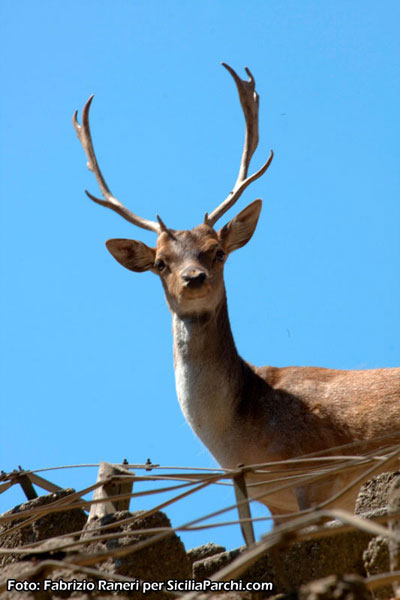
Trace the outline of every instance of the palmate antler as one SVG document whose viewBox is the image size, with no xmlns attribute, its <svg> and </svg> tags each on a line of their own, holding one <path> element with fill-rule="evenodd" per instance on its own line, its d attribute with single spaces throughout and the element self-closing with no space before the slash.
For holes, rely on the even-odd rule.
<svg viewBox="0 0 400 600">
<path fill-rule="evenodd" d="M 268 159 L 260 169 L 249 177 L 247 175 L 251 159 L 258 145 L 258 122 L 259 96 L 255 90 L 255 80 L 249 69 L 245 66 L 245 71 L 249 77 L 248 81 L 242 80 L 230 66 L 223 62 L 222 64 L 232 76 L 237 86 L 240 101 L 245 118 L 246 126 L 245 138 L 241 161 L 237 180 L 232 190 L 224 201 L 209 215 L 206 212 L 204 222 L 213 227 L 218 219 L 235 204 L 245 189 L 254 181 L 263 175 L 271 164 L 273 157 L 273 151 L 271 150 Z"/>
<path fill-rule="evenodd" d="M 236 84 L 246 123 L 246 131 L 243 152 L 238 177 L 233 189 L 228 196 L 209 216 L 206 212 L 204 222 L 213 228 L 218 219 L 229 209 L 233 206 L 247 187 L 266 172 L 273 158 L 272 150 L 265 164 L 256 172 L 248 177 L 247 174 L 251 159 L 258 145 L 258 119 L 259 97 L 255 89 L 255 81 L 250 71 L 246 66 L 245 70 L 249 77 L 248 81 L 240 79 L 234 70 L 227 63 L 222 63 L 232 76 Z M 116 212 L 131 223 L 137 226 L 154 232 L 158 235 L 163 231 L 169 231 L 161 219 L 157 214 L 157 222 L 140 217 L 128 209 L 116 198 L 112 194 L 105 180 L 99 167 L 93 146 L 89 123 L 89 111 L 94 96 L 92 94 L 82 110 L 82 126 L 77 121 L 78 110 L 73 114 L 73 125 L 88 159 L 87 166 L 94 174 L 104 199 L 97 198 L 86 190 L 85 191 L 89 198 L 95 202 Z"/>
</svg>

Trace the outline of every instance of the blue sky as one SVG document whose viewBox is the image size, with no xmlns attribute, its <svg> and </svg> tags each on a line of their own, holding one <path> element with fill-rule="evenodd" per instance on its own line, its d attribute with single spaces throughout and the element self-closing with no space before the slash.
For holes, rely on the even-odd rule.
<svg viewBox="0 0 400 600">
<path fill-rule="evenodd" d="M 223 223 L 258 196 L 265 200 L 259 224 L 251 243 L 231 257 L 225 271 L 232 327 L 240 354 L 256 365 L 313 365 L 349 369 L 397 366 L 399 362 L 400 249 L 399 148 L 400 43 L 398 33 L 400 6 L 397 1 L 343 0 L 263 1 L 177 0 L 34 2 L 1 2 L 1 180 L 1 367 L 2 395 L 0 469 L 32 468 L 105 461 L 141 463 L 148 458 L 164 465 L 215 467 L 215 462 L 186 424 L 176 399 L 172 363 L 170 320 L 159 281 L 153 274 L 133 274 L 116 264 L 103 244 L 110 237 L 130 237 L 154 244 L 154 234 L 133 227 L 120 217 L 88 201 L 83 189 L 99 194 L 72 126 L 71 115 L 94 92 L 91 120 L 95 146 L 101 166 L 114 195 L 140 215 L 154 220 L 157 211 L 170 227 L 186 229 L 195 225 L 228 194 L 235 180 L 240 159 L 244 127 L 234 84 L 219 62 L 227 61 L 242 75 L 245 64 L 254 72 L 260 97 L 260 145 L 252 164 L 258 168 L 272 147 L 276 156 L 268 173 L 249 188 Z M 218 487 L 168 510 L 174 526 L 233 502 L 232 490 Z M 219 529 L 183 536 L 187 548 L 211 540 L 233 547 L 242 542 L 237 528 Z M 86 487 L 96 478 L 96 468 L 50 472 L 47 477 L 63 486 Z M 17 490 L 0 496 L 1 512 L 24 499 Z M 268 514 L 261 506 L 253 511 L 257 517 Z M 146 506 L 140 501 L 131 504 L 132 510 Z"/>
</svg>

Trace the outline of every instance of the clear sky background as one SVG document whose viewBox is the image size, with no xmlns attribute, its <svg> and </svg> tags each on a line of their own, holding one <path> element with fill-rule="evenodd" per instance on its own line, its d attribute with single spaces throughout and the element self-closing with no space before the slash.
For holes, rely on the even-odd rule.
<svg viewBox="0 0 400 600">
<path fill-rule="evenodd" d="M 240 354 L 255 365 L 312 365 L 353 370 L 398 365 L 400 361 L 400 212 L 399 189 L 400 3 L 395 0 L 303 0 L 225 1 L 141 0 L 40 2 L 3 0 L 0 5 L 1 37 L 1 373 L 2 389 L 0 469 L 8 471 L 20 465 L 27 469 L 105 461 L 155 462 L 165 465 L 216 467 L 215 461 L 187 426 L 176 399 L 172 362 L 170 317 L 159 281 L 152 273 L 134 274 L 118 266 L 103 244 L 110 237 L 132 237 L 153 244 L 155 235 L 133 227 L 117 215 L 90 202 L 83 190 L 99 193 L 71 124 L 71 116 L 95 92 L 91 118 L 94 142 L 101 166 L 114 195 L 140 215 L 154 220 L 157 211 L 171 228 L 192 228 L 227 195 L 236 178 L 242 147 L 244 126 L 234 83 L 219 63 L 226 60 L 242 75 L 245 64 L 254 72 L 260 97 L 260 145 L 252 164 L 257 169 L 273 147 L 276 156 L 267 174 L 247 190 L 220 225 L 257 197 L 264 199 L 260 222 L 251 243 L 230 257 L 225 271 L 232 327 Z M 168 510 L 174 526 L 233 502 L 231 489 L 217 488 Z M 212 540 L 233 547 L 242 543 L 239 531 L 235 528 L 211 530 L 183 537 L 188 547 Z M 96 468 L 47 473 L 50 479 L 63 486 L 83 487 L 95 481 Z M 19 490 L 0 496 L 0 510 L 7 510 L 24 498 Z M 253 510 L 256 517 L 268 514 L 262 507 Z M 146 506 L 140 501 L 130 503 L 132 510 Z"/>
</svg>

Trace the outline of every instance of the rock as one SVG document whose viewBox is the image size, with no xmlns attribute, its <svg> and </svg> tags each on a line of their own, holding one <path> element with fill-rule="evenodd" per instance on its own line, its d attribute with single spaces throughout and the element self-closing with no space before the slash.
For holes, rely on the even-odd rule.
<svg viewBox="0 0 400 600">
<path fill-rule="evenodd" d="M 104 572 L 110 574 L 117 574 L 152 582 L 161 582 L 170 579 L 184 580 L 191 577 L 190 564 L 183 543 L 176 534 L 172 533 L 171 535 L 142 549 L 123 556 L 109 559 L 99 565 Z M 92 554 L 123 547 L 147 540 L 150 536 L 136 533 L 136 530 L 154 528 L 170 528 L 171 524 L 167 516 L 162 512 L 157 512 L 149 516 L 141 517 L 144 511 L 138 511 L 134 513 L 127 511 L 120 511 L 106 516 L 101 519 L 95 519 L 90 522 L 84 536 L 87 542 L 82 551 Z M 98 542 L 90 542 L 90 534 L 92 529 L 101 525 L 112 525 L 116 525 L 104 531 L 108 533 L 123 533 L 122 537 L 114 538 Z M 160 600 L 171 597 L 161 591 L 151 592 L 146 593 L 146 600 Z M 129 593 L 129 597 L 143 598 L 143 593 Z M 118 523 L 134 517 L 135 519 L 127 523 Z M 95 530 L 92 535 L 100 535 Z"/>
<path fill-rule="evenodd" d="M 33 581 L 29 576 L 29 573 L 32 569 L 34 565 L 32 561 L 18 563 L 14 562 L 9 564 L 0 570 L 0 582 L 2 583 L 5 581 L 14 579 L 18 581 Z M 36 599 L 33 593 L 28 591 L 23 592 L 14 590 L 12 591 L 6 591 L 0 594 L 0 600 L 21 600 L 22 597 L 25 600 L 36 600 Z"/>
<path fill-rule="evenodd" d="M 210 543 L 186 552 L 180 538 L 173 533 L 154 543 L 120 557 L 108 558 L 96 565 L 90 562 L 90 555 L 110 551 L 150 540 L 151 536 L 137 531 L 146 529 L 171 528 L 170 521 L 164 513 L 158 512 L 146 517 L 144 511 L 133 513 L 122 511 L 92 520 L 87 524 L 81 539 L 84 545 L 75 545 L 76 536 L 62 539 L 75 546 L 59 551 L 59 536 L 81 531 L 86 521 L 86 514 L 79 509 L 67 510 L 37 518 L 33 523 L 13 532 L 16 521 L 1 525 L 0 546 L 14 548 L 35 542 L 42 541 L 28 556 L 7 556 L 0 571 L 0 581 L 10 578 L 40 581 L 45 577 L 55 580 L 61 577 L 64 581 L 81 580 L 97 581 L 85 572 L 70 571 L 64 562 L 51 571 L 43 562 L 44 571 L 40 568 L 44 559 L 76 561 L 78 556 L 87 555 L 89 567 L 100 569 L 104 574 L 102 578 L 111 581 L 112 575 L 122 575 L 148 582 L 162 582 L 172 578 L 180 581 L 193 578 L 197 581 L 207 579 L 245 552 L 246 548 L 238 548 L 227 552 L 223 547 Z M 274 548 L 249 567 L 239 578 L 244 582 L 267 582 L 273 584 L 273 590 L 265 592 L 235 592 L 215 594 L 200 594 L 199 598 L 210 600 L 263 600 L 267 598 L 286 600 L 365 600 L 371 597 L 360 576 L 379 574 L 400 566 L 399 547 L 360 531 L 334 534 L 337 523 L 329 523 L 332 535 L 322 538 Z M 357 513 L 366 518 L 400 509 L 400 472 L 383 474 L 363 486 L 357 504 Z M 73 597 L 83 599 L 112 597 L 108 590 L 96 592 L 62 591 L 35 594 L 24 592 L 24 600 L 47 600 Z M 72 493 L 73 489 L 38 498 L 17 507 L 5 514 L 17 514 L 25 510 L 49 504 Z M 161 590 L 146 593 L 145 600 L 170 600 L 170 596 Z M 394 597 L 391 586 L 374 591 L 374 597 L 378 600 Z M 144 595 L 141 591 L 117 592 L 117 596 L 142 600 Z M 15 600 L 21 596 L 21 592 L 7 592 L 1 595 L 1 600 Z M 112 535 L 104 541 L 93 539 L 103 533 L 95 529 L 105 525 L 110 526 L 103 532 Z M 400 522 L 395 521 L 389 526 L 396 530 L 400 527 Z"/>
<path fill-rule="evenodd" d="M 355 513 L 360 515 L 367 514 L 371 511 L 379 509 L 388 509 L 390 487 L 393 481 L 394 480 L 400 478 L 400 471 L 395 472 L 391 472 L 383 473 L 379 475 L 367 482 L 361 487 L 356 503 Z"/>
<path fill-rule="evenodd" d="M 87 521 L 87 517 L 84 511 L 79 508 L 75 508 L 42 516 L 26 526 L 13 532 L 11 531 L 14 526 L 22 521 L 22 519 L 13 520 L 0 525 L 0 548 L 16 548 L 58 536 L 81 531 Z M 1 516 L 13 515 L 28 510 L 48 505 L 75 492 L 73 489 L 60 490 L 60 491 L 39 497 L 17 506 L 11 510 Z M 0 557 L 0 567 L 20 559 L 15 555 L 10 555 L 5 557 Z"/>
<path fill-rule="evenodd" d="M 196 547 L 192 549 L 187 552 L 188 559 L 190 564 L 193 565 L 193 563 L 210 557 L 221 553 L 226 551 L 226 548 L 222 546 L 214 544 L 215 543 L 211 542 L 206 544 Z"/>
<path fill-rule="evenodd" d="M 36 546 L 28 556 L 7 556 L 0 573 L 0 581 L 11 579 L 41 582 L 46 578 L 54 581 L 61 579 L 66 582 L 88 580 L 97 583 L 98 579 L 84 572 L 72 571 L 62 563 L 54 569 L 46 566 L 45 560 L 69 560 L 74 563 L 74 557 L 79 555 L 104 552 L 150 539 L 147 535 L 135 533 L 137 529 L 160 528 L 171 528 L 170 522 L 164 513 L 159 512 L 147 517 L 141 517 L 144 511 L 133 513 L 126 511 L 111 514 L 101 519 L 94 519 L 86 526 L 82 539 L 86 543 L 64 550 L 58 550 L 60 543 L 75 543 L 76 537 L 66 538 L 59 540 L 56 536 L 82 530 L 87 520 L 86 516 L 79 508 L 46 515 L 39 518 L 33 523 L 11 533 L 7 533 L 19 520 L 4 524 L 1 529 L 5 534 L 1 541 L 1 546 L 15 548 L 30 543 L 44 540 L 42 544 Z M 180 538 L 173 533 L 163 539 L 137 552 L 131 552 L 125 556 L 108 559 L 97 566 L 105 574 L 102 578 L 112 582 L 112 574 L 124 575 L 146 581 L 165 581 L 169 579 L 183 580 L 191 577 L 190 564 Z M 84 592 L 63 590 L 47 592 L 43 591 L 34 592 L 8 591 L 1 594 L 1 600 L 11 600 L 21 597 L 22 592 L 26 600 L 43 600 L 61 598 L 111 597 L 109 592 L 103 591 Z M 72 493 L 73 489 L 59 492 L 38 498 L 17 507 L 5 514 L 13 514 L 51 503 Z M 123 534 L 121 537 L 113 537 L 104 541 L 90 540 L 100 533 L 94 529 L 101 525 L 113 525 L 105 532 Z M 145 595 L 148 600 L 160 600 L 172 597 L 161 592 L 150 592 Z M 118 597 L 143 598 L 143 592 L 117 593 Z M 130 523 L 119 523 L 129 518 Z"/>
<path fill-rule="evenodd" d="M 242 553 L 246 549 L 243 547 L 229 551 L 222 552 L 207 558 L 201 559 L 193 563 L 193 578 L 199 581 L 210 578 L 212 575 L 230 563 Z"/>
<path fill-rule="evenodd" d="M 358 530 L 350 533 L 334 535 L 336 523 L 332 523 L 332 536 L 315 540 L 304 541 L 285 548 L 277 548 L 271 553 L 267 553 L 246 571 L 241 577 L 245 581 L 270 581 L 274 583 L 275 593 L 292 593 L 312 581 L 332 576 L 343 579 L 344 575 L 351 574 L 362 576 L 388 572 L 390 568 L 388 543 L 381 538 L 372 538 L 372 536 Z M 357 514 L 369 518 L 376 515 L 387 514 L 392 489 L 400 490 L 400 472 L 382 474 L 364 485 L 357 501 Z M 206 559 L 199 560 L 192 565 L 195 579 L 207 579 L 246 550 L 241 548 L 228 552 L 224 552 Z M 376 593 L 376 599 L 392 597 L 394 592 L 388 587 Z M 399 561 L 398 549 L 394 549 L 393 560 Z M 398 509 L 399 501 L 398 497 L 392 509 Z"/>
<path fill-rule="evenodd" d="M 252 596 L 250 593 L 242 592 L 241 593 L 237 592 L 220 592 L 216 593 L 201 593 L 196 596 L 196 600 L 252 600 Z"/>
<path fill-rule="evenodd" d="M 362 499 L 366 508 L 376 507 L 375 509 L 366 513 L 369 517 L 374 515 L 385 514 L 392 512 L 399 512 L 400 506 L 400 472 L 394 473 L 384 473 L 366 484 L 366 494 Z M 386 573 L 395 570 L 399 570 L 400 565 L 399 556 L 399 550 L 397 546 L 394 542 L 390 542 L 385 538 L 378 536 L 371 540 L 363 555 L 365 568 L 366 572 L 369 576 Z M 394 596 L 395 590 L 390 584 L 373 590 L 373 597 L 377 600 L 385 600 Z M 399 521 L 393 521 L 389 523 L 390 530 L 399 531 Z M 370 500 L 368 497 L 368 492 L 370 492 Z"/>
<path fill-rule="evenodd" d="M 366 572 L 368 576 L 376 575 L 390 571 L 389 556 L 389 549 L 387 540 L 379 536 L 372 539 L 369 544 L 363 555 Z M 385 600 L 389 598 L 394 594 L 391 586 L 385 586 L 374 590 L 373 597 L 377 600 Z"/>
<path fill-rule="evenodd" d="M 243 593 L 235 592 L 225 592 L 223 593 L 219 593 L 199 594 L 196 598 L 196 600 L 252 600 L 252 594 L 244 592 Z"/>
<path fill-rule="evenodd" d="M 332 576 L 309 583 L 300 587 L 298 594 L 298 600 L 370 600 L 370 595 L 361 577 L 353 575 L 346 575 L 342 577 Z"/>
<path fill-rule="evenodd" d="M 372 537 L 359 531 L 334 535 L 335 524 L 332 524 L 332 536 L 327 537 L 316 540 L 309 540 L 294 544 L 286 548 L 278 548 L 272 553 L 266 553 L 239 577 L 245 582 L 256 581 L 265 581 L 274 583 L 274 593 L 283 592 L 288 593 L 300 588 L 301 584 L 331 575 L 341 576 L 347 573 L 353 573 L 361 576 L 365 574 L 363 562 L 363 552 Z M 206 579 L 233 560 L 245 551 L 244 547 L 230 552 L 225 552 L 204 560 L 195 562 L 193 566 L 193 572 L 195 579 Z"/>
</svg>

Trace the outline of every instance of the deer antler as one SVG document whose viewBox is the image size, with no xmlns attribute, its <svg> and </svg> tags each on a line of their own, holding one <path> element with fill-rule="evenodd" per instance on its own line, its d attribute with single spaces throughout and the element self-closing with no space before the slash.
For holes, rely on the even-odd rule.
<svg viewBox="0 0 400 600">
<path fill-rule="evenodd" d="M 102 174 L 97 161 L 93 146 L 89 123 L 89 111 L 94 95 L 91 95 L 84 107 L 82 113 L 82 125 L 79 124 L 77 118 L 78 111 L 75 111 L 72 119 L 74 128 L 86 154 L 88 160 L 87 167 L 94 173 L 101 192 L 105 200 L 100 199 L 94 196 L 86 190 L 84 191 L 90 199 L 99 204 L 115 211 L 128 221 L 137 226 L 154 232 L 158 234 L 161 232 L 162 228 L 157 222 L 148 220 L 138 216 L 128 209 L 117 199 L 112 194 Z"/>
<path fill-rule="evenodd" d="M 272 149 L 267 160 L 260 169 L 249 177 L 247 175 L 251 159 L 258 145 L 258 119 L 259 97 L 255 89 L 255 80 L 249 69 L 245 66 L 245 71 L 249 77 L 248 81 L 242 80 L 230 66 L 223 62 L 222 64 L 229 72 L 232 76 L 237 86 L 240 101 L 245 118 L 246 124 L 246 131 L 244 144 L 238 177 L 232 190 L 224 201 L 209 215 L 206 212 L 204 222 L 212 227 L 223 214 L 234 205 L 248 185 L 263 175 L 271 164 L 273 157 Z"/>
</svg>

